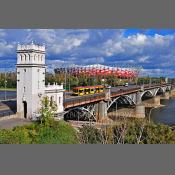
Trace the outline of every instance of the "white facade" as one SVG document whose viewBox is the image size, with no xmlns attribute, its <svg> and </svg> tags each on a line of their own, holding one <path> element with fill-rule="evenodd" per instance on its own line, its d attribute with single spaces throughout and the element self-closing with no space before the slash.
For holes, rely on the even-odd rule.
<svg viewBox="0 0 175 175">
<path fill-rule="evenodd" d="M 63 89 L 63 85 L 59 85 L 56 84 L 52 85 L 47 85 L 45 89 L 45 94 L 48 98 L 49 96 L 50 101 L 52 101 L 52 100 L 56 102 L 57 106 L 57 113 L 63 112 L 64 111 L 63 104 L 63 94 L 64 90 Z"/>
<path fill-rule="evenodd" d="M 46 70 L 45 63 L 45 46 L 39 46 L 32 43 L 33 44 L 27 45 L 18 45 L 17 48 L 17 114 L 22 118 L 33 118 L 36 113 L 38 113 L 41 106 L 41 99 L 46 95 L 50 97 L 53 96 L 54 100 L 57 104 L 58 108 L 57 112 L 61 112 L 64 110 L 63 107 L 63 86 L 56 85 L 50 86 L 45 87 L 45 68 Z M 60 99 L 62 100 L 60 103 Z"/>
</svg>

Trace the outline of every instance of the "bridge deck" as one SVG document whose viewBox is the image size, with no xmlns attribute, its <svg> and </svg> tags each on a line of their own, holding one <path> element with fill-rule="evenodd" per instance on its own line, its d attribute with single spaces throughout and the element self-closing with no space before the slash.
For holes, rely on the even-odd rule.
<svg viewBox="0 0 175 175">
<path fill-rule="evenodd" d="M 65 100 L 64 101 L 64 107 L 65 109 L 79 106 L 87 104 L 94 103 L 100 101 L 105 100 L 105 93 L 101 93 L 97 94 L 81 96 L 66 96 Z M 138 92 L 140 90 L 141 86 L 132 85 L 134 86 L 124 87 L 119 87 L 111 88 L 111 96 L 112 98 L 124 95 L 128 95 L 129 94 Z M 157 88 L 169 85 L 170 84 L 162 84 L 160 85 L 145 85 L 144 88 L 146 90 L 150 90 L 154 88 Z M 16 96 L 12 95 L 10 99 L 7 99 L 10 100 L 15 100 Z M 1 102 L 6 101 L 8 101 L 6 100 L 0 99 Z"/>
<path fill-rule="evenodd" d="M 96 102 L 100 101 L 105 100 L 105 93 L 101 93 L 99 94 L 87 95 L 79 97 L 81 96 L 79 96 L 70 98 L 66 98 L 64 102 L 64 108 L 70 108 L 79 106 Z M 112 88 L 111 91 L 111 96 L 112 98 L 117 97 L 124 95 L 126 95 L 140 91 L 141 86 L 136 86 L 132 87 L 128 87 L 116 88 Z M 144 90 L 150 90 L 155 88 L 159 88 L 162 87 L 167 86 L 167 84 L 165 85 L 150 85 L 144 86 Z"/>
</svg>

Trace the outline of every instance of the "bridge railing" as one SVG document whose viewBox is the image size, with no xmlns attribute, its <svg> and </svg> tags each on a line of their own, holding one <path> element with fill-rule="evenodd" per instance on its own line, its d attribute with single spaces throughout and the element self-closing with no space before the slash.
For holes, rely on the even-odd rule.
<svg viewBox="0 0 175 175">
<path fill-rule="evenodd" d="M 81 98 L 74 99 L 69 101 L 65 101 L 64 104 L 64 108 L 67 108 L 80 106 L 82 105 L 91 103 L 103 100 L 105 100 L 105 93 L 101 93 L 103 94 L 98 94 L 90 96 L 84 96 Z M 138 90 L 142 90 L 141 89 L 140 85 L 139 87 L 137 87 L 129 89 L 121 89 L 115 92 L 111 92 L 111 97 L 115 97 L 128 94 L 134 93 L 140 91 Z M 145 90 L 153 88 L 157 88 L 161 86 L 167 86 L 167 84 L 159 84 L 154 85 L 148 85 L 144 86 L 144 88 Z"/>
<path fill-rule="evenodd" d="M 119 96 L 131 93 L 136 92 L 141 88 L 133 88 L 128 90 L 122 89 L 120 89 L 120 90 L 116 92 L 112 92 L 111 95 L 111 97 Z"/>
<path fill-rule="evenodd" d="M 104 94 L 99 94 L 95 96 L 85 96 L 82 98 L 80 98 L 69 101 L 64 102 L 64 108 L 74 107 L 79 106 L 86 104 L 95 102 L 100 101 L 105 99 L 105 94 L 103 93 Z"/>
</svg>

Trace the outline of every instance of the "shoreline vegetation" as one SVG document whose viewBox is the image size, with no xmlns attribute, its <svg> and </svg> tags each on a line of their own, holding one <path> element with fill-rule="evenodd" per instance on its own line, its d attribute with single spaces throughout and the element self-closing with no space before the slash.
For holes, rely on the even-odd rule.
<svg viewBox="0 0 175 175">
<path fill-rule="evenodd" d="M 29 125 L 19 126 L 15 127 L 12 129 L 0 129 L 0 144 L 175 144 L 175 130 L 171 127 L 167 125 L 153 123 L 151 120 L 150 123 L 147 119 L 129 118 L 123 117 L 118 119 L 117 122 L 113 121 L 113 124 L 106 124 L 99 127 L 95 127 L 92 125 L 84 125 L 78 129 L 73 127 L 70 123 L 62 120 L 58 121 L 54 121 L 54 112 L 56 111 L 57 107 L 56 103 L 52 102 L 51 104 L 48 97 L 44 97 L 41 102 L 40 117 L 38 121 L 36 121 Z"/>
<path fill-rule="evenodd" d="M 175 133 L 172 128 L 166 125 L 160 124 L 156 124 L 152 122 L 150 123 L 146 120 L 131 119 L 127 120 L 126 119 L 119 121 L 121 122 L 112 126 L 108 126 L 101 128 L 96 128 L 92 126 L 84 125 L 78 130 L 72 127 L 68 122 L 62 121 L 56 121 L 52 119 L 46 120 L 45 119 L 41 122 L 33 122 L 32 124 L 23 126 L 18 126 L 11 129 L 0 129 L 0 144 L 175 144 Z"/>
</svg>

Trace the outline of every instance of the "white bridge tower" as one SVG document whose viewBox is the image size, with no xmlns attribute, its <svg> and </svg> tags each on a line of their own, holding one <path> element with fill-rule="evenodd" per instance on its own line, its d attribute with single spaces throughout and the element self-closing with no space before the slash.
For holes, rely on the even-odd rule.
<svg viewBox="0 0 175 175">
<path fill-rule="evenodd" d="M 22 118 L 32 118 L 32 116 L 36 113 L 37 113 L 41 106 L 41 99 L 45 92 L 45 46 L 34 45 L 33 43 L 29 45 L 19 45 L 18 43 L 17 50 L 17 114 Z"/>
</svg>

